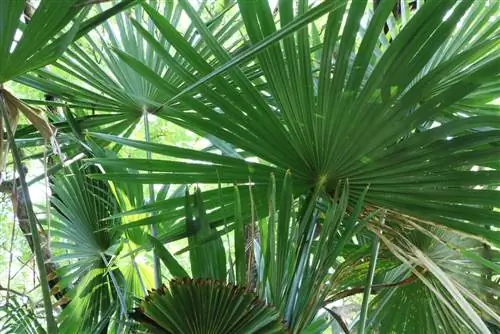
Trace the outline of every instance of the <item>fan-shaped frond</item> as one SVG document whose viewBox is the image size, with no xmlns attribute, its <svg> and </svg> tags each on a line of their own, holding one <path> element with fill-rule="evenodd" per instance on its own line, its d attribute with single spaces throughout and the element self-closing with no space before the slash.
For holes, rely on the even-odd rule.
<svg viewBox="0 0 500 334">
<path fill-rule="evenodd" d="M 255 295 L 240 287 L 218 281 L 204 280 L 179 279 L 171 281 L 168 286 L 164 286 L 160 289 L 152 291 L 146 299 L 141 302 L 140 306 L 132 316 L 156 333 L 286 333 L 285 328 L 277 312 L 272 307 L 268 306 Z"/>
</svg>

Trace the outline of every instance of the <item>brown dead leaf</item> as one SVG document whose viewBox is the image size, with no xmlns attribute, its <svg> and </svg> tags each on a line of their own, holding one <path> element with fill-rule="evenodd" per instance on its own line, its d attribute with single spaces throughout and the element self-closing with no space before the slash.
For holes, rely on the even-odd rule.
<svg viewBox="0 0 500 334">
<path fill-rule="evenodd" d="M 5 90 L 3 90 L 3 94 L 6 102 L 10 109 L 14 110 L 22 112 L 30 122 L 40 133 L 45 139 L 50 139 L 54 134 L 54 127 L 50 123 L 40 116 L 41 110 L 29 106 Z"/>
</svg>

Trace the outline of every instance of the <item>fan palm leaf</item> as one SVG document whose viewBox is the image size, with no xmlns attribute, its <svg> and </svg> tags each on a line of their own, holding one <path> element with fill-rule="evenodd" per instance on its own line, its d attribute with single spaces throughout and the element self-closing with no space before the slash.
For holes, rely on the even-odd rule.
<svg viewBox="0 0 500 334">
<path fill-rule="evenodd" d="M 91 18 L 84 20 L 91 7 L 83 0 L 67 1 L 62 5 L 51 0 L 41 2 L 35 8 L 25 11 L 26 6 L 32 6 L 24 1 L 16 1 L 2 4 L 2 20 L 4 31 L 0 40 L 0 56 L 2 60 L 0 67 L 0 84 L 13 80 L 17 80 L 28 72 L 37 70 L 55 61 L 74 40 L 82 36 L 106 19 L 132 4 L 131 0 L 125 1 Z M 53 130 L 39 115 L 39 110 L 20 101 L 2 88 L 2 94 L 9 104 L 13 119 L 17 119 L 17 111 L 21 111 L 44 137 L 48 138 L 53 134 Z M 22 21 L 23 12 L 26 12 Z"/>
<path fill-rule="evenodd" d="M 149 271 L 145 269 L 133 272 L 128 269 L 123 271 L 123 267 L 139 268 L 134 259 L 126 258 L 116 261 L 118 255 L 123 248 L 122 232 L 113 228 L 121 223 L 120 219 L 104 220 L 120 210 L 119 204 L 111 188 L 104 182 L 85 178 L 85 169 L 80 169 L 82 165 L 74 164 L 66 175 L 58 175 L 54 180 L 52 203 L 54 220 L 51 225 L 54 238 L 52 248 L 56 254 L 52 259 L 62 264 L 59 271 L 61 278 L 60 285 L 68 290 L 67 298 L 70 304 L 62 311 L 60 322 L 61 330 L 73 332 L 96 327 L 108 328 L 112 315 L 116 313 L 117 318 L 126 317 L 127 307 L 134 296 L 142 296 L 146 289 L 150 287 L 151 279 L 147 276 Z M 125 289 L 125 287 L 135 287 L 132 289 Z"/>
<path fill-rule="evenodd" d="M 128 13 L 122 13 L 103 23 L 101 29 L 97 29 L 86 35 L 83 42 L 74 43 L 54 65 L 54 70 L 42 69 L 22 77 L 18 81 L 43 91 L 59 99 L 68 102 L 70 107 L 88 111 L 79 114 L 76 121 L 80 122 L 89 117 L 88 110 L 92 110 L 92 118 L 103 121 L 99 125 L 107 125 L 101 131 L 114 134 L 121 134 L 139 122 L 144 113 L 156 110 L 167 97 L 163 91 L 152 84 L 143 76 L 121 61 L 119 54 L 124 53 L 129 54 L 147 66 L 150 71 L 162 79 L 165 83 L 174 87 L 180 86 L 186 80 L 184 76 L 170 69 L 163 56 L 158 55 L 154 50 L 158 48 L 165 51 L 177 63 L 189 67 L 164 38 L 155 38 L 158 34 L 152 20 L 146 17 L 141 6 L 137 6 Z M 178 6 L 168 2 L 153 4 L 154 8 L 182 30 L 182 38 L 188 40 L 198 52 L 210 58 L 210 51 L 203 40 L 198 38 L 193 26 L 184 24 L 181 18 L 182 12 Z M 209 15 L 208 27 L 219 39 L 220 44 L 236 38 L 235 34 L 242 24 L 240 20 L 236 20 L 237 14 L 231 12 L 231 17 L 223 22 L 222 18 L 228 10 L 219 14 L 207 12 L 203 3 L 198 6 L 197 15 Z M 146 27 L 139 26 L 138 22 L 146 22 Z M 82 128 L 88 129 L 89 125 Z"/>
<path fill-rule="evenodd" d="M 498 108 L 485 103 L 494 99 L 498 89 L 498 20 L 490 20 L 498 4 L 483 5 L 471 2 L 429 1 L 416 10 L 400 29 L 391 32 L 392 42 L 388 42 L 382 30 L 395 1 L 383 1 L 374 9 L 364 1 L 324 3 L 310 9 L 306 2 L 299 2 L 295 13 L 291 1 L 279 5 L 280 31 L 274 21 L 271 11 L 266 1 L 246 1 L 239 4 L 248 35 L 254 44 L 233 59 L 204 25 L 188 2 L 180 1 L 181 6 L 220 63 L 227 63 L 214 69 L 180 34 L 170 34 L 175 28 L 152 8 L 144 4 L 147 12 L 165 38 L 200 75 L 208 74 L 198 80 L 187 80 L 191 85 L 175 89 L 129 54 L 119 53 L 121 59 L 171 97 L 156 115 L 200 133 L 209 133 L 274 165 L 291 170 L 298 180 L 313 187 L 320 184 L 332 193 L 338 180 L 349 178 L 353 196 L 359 196 L 367 184 L 372 185 L 366 199 L 369 203 L 423 218 L 495 242 L 499 241 L 498 232 L 487 229 L 485 225 L 497 226 L 498 216 L 491 205 L 498 200 L 498 192 L 476 186 L 499 185 L 498 172 L 494 170 L 470 170 L 475 166 L 491 166 L 495 160 L 498 117 L 488 110 Z M 313 56 L 307 24 L 328 12 L 318 65 Z M 259 63 L 265 84 L 257 89 L 239 67 L 250 62 Z M 185 72 L 187 67 L 172 66 L 173 60 L 165 56 L 165 61 L 178 73 Z M 203 182 L 203 178 L 193 177 L 185 182 Z M 474 34 L 474 39 L 456 38 Z"/>
<path fill-rule="evenodd" d="M 262 301 L 258 297 L 242 288 L 230 284 L 226 284 L 218 281 L 204 280 L 179 279 L 170 282 L 168 288 L 164 286 L 158 290 L 152 291 L 148 297 L 140 303 L 140 307 L 132 316 L 155 333 L 282 333 L 286 332 L 277 312 Z"/>
</svg>

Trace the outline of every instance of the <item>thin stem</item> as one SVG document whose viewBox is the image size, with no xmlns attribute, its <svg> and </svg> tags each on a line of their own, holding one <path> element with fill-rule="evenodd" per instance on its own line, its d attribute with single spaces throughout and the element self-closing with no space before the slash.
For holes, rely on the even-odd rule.
<svg viewBox="0 0 500 334">
<path fill-rule="evenodd" d="M 0 283 L 0 291 L 6 291 L 9 295 L 9 293 L 12 294 L 27 298 L 27 299 L 31 301 L 31 300 L 28 295 L 25 294 L 13 289 L 11 289 L 8 287 L 3 287 Z"/>
<path fill-rule="evenodd" d="M 225 233 L 226 240 L 227 244 L 228 255 L 229 267 L 229 281 L 234 283 L 235 285 L 236 283 L 236 278 L 234 270 L 234 265 L 231 254 L 232 254 L 231 245 L 229 235 L 229 233 Z M 221 190 L 221 184 L 218 170 L 215 172 L 217 173 L 218 181 L 218 188 L 219 202 L 221 206 L 221 210 L 224 211 L 224 203 L 222 199 Z M 227 222 L 225 216 L 223 219 L 223 224 L 225 229 L 228 230 Z"/>
<path fill-rule="evenodd" d="M 372 288 L 375 271 L 378 254 L 380 244 L 378 236 L 374 234 L 372 242 L 372 247 L 371 258 L 370 262 L 366 287 L 364 291 L 363 298 L 360 315 L 359 328 L 358 333 L 365 334 L 366 322 L 368 308 L 368 304 L 369 298 Z M 383 211 L 380 222 L 382 226 L 385 223 L 386 211 Z"/>
<path fill-rule="evenodd" d="M 3 95 L 0 95 L 0 109 L 5 123 L 5 127 L 7 131 L 7 135 L 11 148 L 15 165 L 19 175 L 19 179 L 21 187 L 21 193 L 25 203 L 18 203 L 18 205 L 26 205 L 30 229 L 31 231 L 36 263 L 38 268 L 40 284 L 41 286 L 47 325 L 47 334 L 57 333 L 58 329 L 52 311 L 51 295 L 50 293 L 46 270 L 44 263 L 37 227 L 36 217 L 34 213 L 28 187 L 26 181 L 25 171 L 22 166 L 20 154 L 17 148 L 7 112 L 6 106 L 4 100 Z"/>
<path fill-rule="evenodd" d="M 401 281 L 393 283 L 372 285 L 371 294 L 378 293 L 380 289 L 399 287 L 405 286 L 411 284 L 416 281 L 418 277 L 413 274 L 405 279 Z M 364 286 L 341 291 L 337 293 L 330 298 L 324 301 L 324 306 L 329 304 L 336 301 L 366 291 Z"/>
<path fill-rule="evenodd" d="M 47 240 L 48 246 L 47 244 L 48 249 L 51 249 L 51 243 L 50 245 L 51 237 L 51 205 L 49 196 L 50 190 L 49 180 L 48 173 L 48 161 L 47 148 L 48 142 L 45 138 L 44 145 L 44 172 L 45 194 L 46 215 L 47 223 Z"/>
<path fill-rule="evenodd" d="M 16 257 L 16 259 L 21 265 L 17 271 L 12 275 L 11 280 L 14 280 L 18 274 L 20 274 L 25 267 L 28 267 L 28 269 L 31 269 L 30 264 L 33 258 L 33 255 L 30 255 L 26 261 L 23 261 L 23 259 L 19 257 Z"/>
<path fill-rule="evenodd" d="M 251 212 L 251 219 L 250 226 L 245 226 L 245 252 L 247 263 L 247 274 L 246 281 L 250 291 L 257 287 L 257 279 L 254 274 L 256 273 L 256 262 L 254 242 L 256 241 L 256 234 L 255 223 L 256 225 L 255 206 L 252 190 L 252 182 L 249 176 L 249 181 L 248 185 L 249 189 L 250 206 Z"/>
<path fill-rule="evenodd" d="M 161 272 L 161 263 L 156 250 L 153 250 L 153 262 L 154 276 L 155 288 L 158 289 L 162 286 Z M 144 127 L 144 132 L 145 140 L 148 144 L 150 141 L 150 132 L 148 116 L 148 112 L 144 111 L 143 115 Z M 154 184 L 149 184 L 149 204 L 155 201 L 154 194 Z M 151 231 L 151 236 L 156 238 L 158 234 L 158 230 L 155 224 L 150 225 Z M 152 155 L 150 151 L 146 151 L 146 156 L 148 160 L 152 160 Z"/>
<path fill-rule="evenodd" d="M 7 291 L 6 301 L 7 305 L 9 302 L 11 288 L 10 290 L 11 277 L 11 274 L 13 258 L 13 247 L 16 229 L 15 218 L 13 220 L 11 235 L 10 246 L 9 255 L 8 276 L 7 287 L 6 291 Z M 14 185 L 16 183 L 13 183 L 13 187 Z"/>
<path fill-rule="evenodd" d="M 107 261 L 105 255 L 101 251 L 100 255 L 109 272 L 110 277 L 113 285 L 115 289 L 120 303 L 121 309 L 121 314 L 128 322 L 128 317 L 125 299 L 120 288 L 113 272 L 113 269 L 109 267 L 110 262 Z"/>
<path fill-rule="evenodd" d="M 141 288 L 143 292 L 144 297 L 148 296 L 147 295 L 147 290 L 144 284 L 142 276 L 135 260 L 134 255 L 129 243 L 128 244 L 128 240 L 124 240 L 127 245 L 133 267 L 138 277 Z"/>
</svg>

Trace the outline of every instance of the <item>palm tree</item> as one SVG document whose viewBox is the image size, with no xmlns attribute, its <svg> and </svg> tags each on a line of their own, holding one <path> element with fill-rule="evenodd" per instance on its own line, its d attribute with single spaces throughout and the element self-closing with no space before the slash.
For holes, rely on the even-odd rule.
<svg viewBox="0 0 500 334">
<path fill-rule="evenodd" d="M 395 1 L 279 1 L 274 9 L 267 0 L 242 0 L 214 13 L 207 4 L 181 0 L 161 8 L 145 3 L 135 9 L 133 20 L 118 15 L 115 24 L 105 24 L 101 43 L 90 40 L 74 44 L 56 64 L 58 73 L 40 69 L 15 80 L 46 91 L 66 103 L 65 117 L 58 124 L 71 144 L 61 149 L 75 155 L 84 149 L 92 168 L 84 169 L 85 175 L 101 186 L 95 195 L 114 205 L 92 221 L 81 218 L 95 209 L 75 202 L 59 220 L 79 231 L 90 225 L 89 241 L 103 228 L 110 233 L 118 230 L 126 241 L 139 234 L 129 256 L 154 247 L 172 276 L 189 275 L 162 244 L 188 237 L 192 276 L 227 280 L 244 286 L 255 282 L 255 294 L 277 308 L 292 332 L 313 332 L 323 325 L 319 312 L 323 307 L 346 331 L 348 326 L 334 310 L 336 301 L 363 293 L 359 315 L 349 324 L 359 332 L 490 332 L 500 321 L 493 296 L 498 292 L 499 199 L 498 148 L 498 73 L 500 68 L 498 3 L 444 0 L 422 2 Z M 88 325 L 104 331 L 113 315 L 117 328 L 127 327 L 124 269 L 114 262 L 118 238 L 93 254 L 98 267 L 76 268 L 77 295 L 90 288 L 102 302 L 103 308 L 93 308 Z M 145 111 L 210 139 L 214 145 L 205 152 L 126 138 Z M 164 198 L 143 205 L 143 184 L 218 184 L 193 196 Z M 244 226 L 254 226 L 253 264 L 246 262 Z M 73 193 L 90 190 L 84 177 L 71 169 L 54 179 L 79 178 Z M 128 158 L 119 155 L 123 145 L 150 153 L 146 159 Z M 223 250 L 221 235 L 233 230 L 235 252 Z M 206 272 L 200 261 L 217 258 L 219 271 Z M 148 225 L 158 226 L 158 236 L 145 238 L 143 228 Z M 105 66 L 87 56 L 85 50 L 95 50 Z M 70 306 L 85 312 L 85 303 L 72 300 Z M 107 226 L 92 226 L 108 216 Z M 67 79 L 68 75 L 86 86 L 82 88 Z M 106 293 L 94 290 L 107 285 Z M 401 10 L 393 14 L 396 2 Z M 393 317 L 396 306 L 401 313 Z"/>
</svg>

